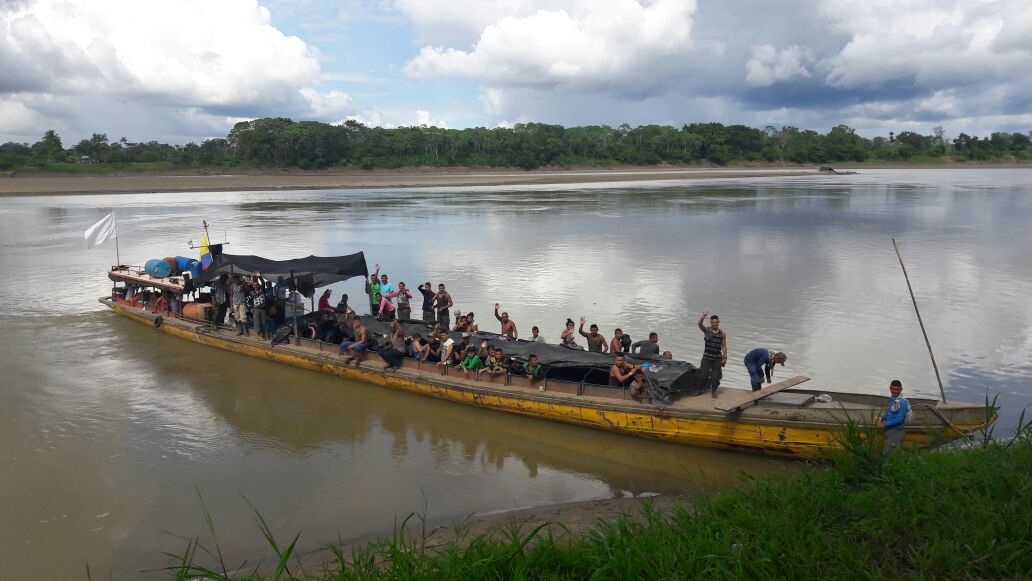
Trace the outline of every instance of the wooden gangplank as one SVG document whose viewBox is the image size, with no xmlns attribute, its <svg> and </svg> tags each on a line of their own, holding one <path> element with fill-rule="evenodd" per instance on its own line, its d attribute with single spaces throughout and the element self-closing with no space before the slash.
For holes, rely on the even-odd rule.
<svg viewBox="0 0 1032 581">
<path fill-rule="evenodd" d="M 784 380 L 741 397 L 730 401 L 718 404 L 715 408 L 720 411 L 731 413 L 737 411 L 746 406 L 782 391 L 810 380 L 810 378 L 803 376 L 794 376 L 794 377 Z"/>
</svg>

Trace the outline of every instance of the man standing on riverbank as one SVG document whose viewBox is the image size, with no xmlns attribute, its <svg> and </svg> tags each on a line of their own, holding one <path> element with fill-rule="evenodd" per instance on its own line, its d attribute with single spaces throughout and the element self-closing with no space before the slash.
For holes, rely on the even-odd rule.
<svg viewBox="0 0 1032 581">
<path fill-rule="evenodd" d="M 902 446 L 905 436 L 905 425 L 912 417 L 911 407 L 906 399 L 901 397 L 902 385 L 901 380 L 895 379 L 890 382 L 890 392 L 891 396 L 888 401 L 886 409 L 880 417 L 879 422 L 884 427 L 885 439 L 883 453 L 887 455 L 892 450 Z"/>
<path fill-rule="evenodd" d="M 710 328 L 705 327 L 704 323 L 709 311 L 704 311 L 701 315 L 697 325 L 704 334 L 704 351 L 699 370 L 700 384 L 704 390 L 708 387 L 713 398 L 717 398 L 717 392 L 722 375 L 722 367 L 726 365 L 727 357 L 727 341 L 726 334 L 719 327 L 720 322 L 718 315 L 710 316 Z"/>
<path fill-rule="evenodd" d="M 758 348 L 749 352 L 744 359 L 744 363 L 750 376 L 750 383 L 753 391 L 757 391 L 761 388 L 765 377 L 767 384 L 771 383 L 773 370 L 775 364 L 779 363 L 783 366 L 787 359 L 787 355 L 782 352 L 773 352 L 765 348 Z"/>
<path fill-rule="evenodd" d="M 518 332 L 515 324 L 509 317 L 508 312 L 503 312 L 499 315 L 499 303 L 496 303 L 494 313 L 496 318 L 501 324 L 501 335 L 514 339 L 518 339 Z"/>
</svg>

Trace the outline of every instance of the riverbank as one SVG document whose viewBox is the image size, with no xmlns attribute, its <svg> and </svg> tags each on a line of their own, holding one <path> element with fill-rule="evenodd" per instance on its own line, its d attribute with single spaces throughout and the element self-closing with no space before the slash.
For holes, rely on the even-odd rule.
<svg viewBox="0 0 1032 581">
<path fill-rule="evenodd" d="M 743 482 L 738 489 L 698 497 L 691 505 L 676 499 L 639 500 L 617 499 L 619 511 L 606 502 L 595 503 L 595 522 L 585 530 L 577 510 L 571 523 L 559 509 L 542 522 L 519 514 L 493 522 L 485 531 L 480 524 L 461 525 L 442 539 L 421 531 L 410 520 L 407 531 L 360 549 L 332 548 L 326 553 L 330 561 L 307 568 L 280 545 L 275 551 L 294 563 L 292 577 L 330 579 L 403 578 L 431 579 L 512 578 L 805 578 L 905 577 L 960 578 L 1026 578 L 1032 574 L 1032 487 L 1028 487 L 1027 468 L 1032 462 L 1032 431 L 1026 426 L 1013 441 L 931 452 L 901 452 L 883 460 L 879 446 L 870 439 L 850 438 L 842 458 L 830 468 L 813 467 L 796 476 Z M 179 570 L 181 578 L 199 573 L 187 565 Z"/>
<path fill-rule="evenodd" d="M 439 187 L 560 184 L 641 181 L 818 175 L 814 168 L 773 169 L 721 168 L 686 168 L 668 169 L 646 168 L 626 168 L 609 170 L 459 170 L 453 169 L 344 171 L 340 172 L 295 172 L 245 173 L 226 175 L 182 174 L 66 175 L 18 175 L 0 179 L 0 195 L 94 194 L 211 191 L 252 191 L 324 189 Z"/>
</svg>

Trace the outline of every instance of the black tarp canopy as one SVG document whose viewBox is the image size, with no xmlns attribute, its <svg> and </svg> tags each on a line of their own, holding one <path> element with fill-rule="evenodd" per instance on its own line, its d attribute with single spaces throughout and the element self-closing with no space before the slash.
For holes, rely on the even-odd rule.
<svg viewBox="0 0 1032 581">
<path fill-rule="evenodd" d="M 475 332 L 468 339 L 468 345 L 478 347 L 485 340 L 493 347 L 502 349 L 506 355 L 521 363 L 526 362 L 531 354 L 537 355 L 540 363 L 545 367 L 547 378 L 601 385 L 608 385 L 609 371 L 615 358 L 614 354 L 592 352 L 569 348 L 559 345 L 519 340 L 511 340 L 495 333 L 485 332 Z M 625 358 L 632 364 L 642 364 L 648 361 L 649 369 L 645 375 L 649 392 L 654 402 L 663 405 L 669 405 L 680 395 L 697 395 L 702 392 L 696 367 L 688 362 L 624 353 Z M 363 324 L 380 345 L 386 344 L 390 324 L 369 316 L 359 316 Z M 407 338 L 418 332 L 425 338 L 433 334 L 429 326 L 417 321 L 401 322 Z M 451 331 L 448 335 L 458 343 L 462 342 L 462 333 Z M 317 313 L 308 316 L 319 317 Z"/>
<path fill-rule="evenodd" d="M 368 270 L 363 251 L 350 255 L 331 257 L 320 257 L 312 255 L 307 257 L 287 260 L 272 260 L 252 255 L 240 255 L 222 254 L 216 257 L 212 265 L 203 271 L 199 284 L 205 284 L 221 273 L 227 273 L 249 276 L 260 272 L 265 279 L 274 281 L 279 275 L 289 280 L 292 275 L 297 279 L 299 288 L 309 289 L 324 286 L 358 276 L 368 276 Z"/>
</svg>

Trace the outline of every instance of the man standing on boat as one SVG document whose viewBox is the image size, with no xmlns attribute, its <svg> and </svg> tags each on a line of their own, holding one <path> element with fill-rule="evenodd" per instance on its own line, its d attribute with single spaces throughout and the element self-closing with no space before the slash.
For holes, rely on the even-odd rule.
<svg viewBox="0 0 1032 581">
<path fill-rule="evenodd" d="M 436 296 L 432 289 L 431 282 L 425 282 L 424 284 L 417 287 L 423 297 L 423 305 L 422 310 L 424 323 L 433 324 L 436 320 L 436 314 L 434 308 L 434 301 Z"/>
<path fill-rule="evenodd" d="M 659 356 L 661 350 L 658 344 L 658 334 L 654 332 L 651 332 L 647 340 L 643 340 L 632 343 L 630 347 L 630 353 L 646 356 L 657 357 Z"/>
<path fill-rule="evenodd" d="M 449 309 L 453 306 L 453 302 L 452 298 L 445 288 L 445 285 L 442 283 L 438 285 L 438 291 L 435 297 L 435 307 L 437 315 L 437 322 L 440 328 L 446 330 L 450 328 L 450 313 Z"/>
<path fill-rule="evenodd" d="M 767 384 L 771 383 L 774 366 L 779 363 L 783 366 L 787 360 L 787 355 L 782 352 L 773 352 L 765 348 L 758 348 L 749 352 L 744 358 L 744 362 L 750 377 L 750 383 L 753 391 L 757 391 L 761 389 L 765 377 Z"/>
<path fill-rule="evenodd" d="M 230 299 L 232 310 L 236 325 L 238 336 L 248 334 L 247 327 L 247 311 L 246 298 L 247 288 L 238 274 L 234 279 L 230 286 Z"/>
<path fill-rule="evenodd" d="M 370 314 L 376 316 L 378 312 L 380 304 L 379 298 L 377 296 L 380 292 L 381 288 L 380 277 L 379 278 L 380 265 L 376 263 L 374 274 L 370 275 L 370 279 L 366 282 L 365 291 L 367 293 L 370 307 Z"/>
<path fill-rule="evenodd" d="M 708 328 L 703 324 L 709 312 L 705 310 L 701 315 L 697 325 L 704 334 L 704 351 L 699 370 L 700 383 L 703 389 L 708 387 L 713 398 L 717 398 L 717 392 L 722 375 L 722 369 L 727 363 L 727 340 L 726 333 L 719 328 L 720 321 L 718 315 L 710 316 L 710 327 Z"/>
<path fill-rule="evenodd" d="M 515 324 L 509 317 L 508 312 L 502 312 L 499 316 L 499 303 L 496 303 L 494 313 L 496 318 L 501 324 L 501 335 L 514 339 L 518 339 L 518 332 Z"/>
<path fill-rule="evenodd" d="M 586 333 L 583 328 L 587 318 L 582 316 L 580 320 L 578 331 L 580 335 L 586 338 L 587 348 L 588 352 L 595 352 L 602 353 L 607 352 L 608 348 L 605 337 L 599 334 L 598 324 L 594 324 L 590 325 L 589 332 Z"/>
<path fill-rule="evenodd" d="M 891 396 L 887 403 L 886 409 L 880 417 L 878 422 L 884 427 L 885 439 L 883 454 L 889 454 L 891 450 L 902 446 L 905 436 L 905 424 L 912 418 L 912 412 L 908 401 L 900 396 L 903 388 L 900 380 L 895 379 L 890 382 L 890 392 Z"/>
<path fill-rule="evenodd" d="M 400 320 L 411 320 L 411 314 L 410 299 L 412 298 L 412 294 L 406 287 L 405 282 L 399 282 L 397 290 L 388 294 L 388 298 L 392 298 L 397 297 L 397 318 Z"/>
</svg>

